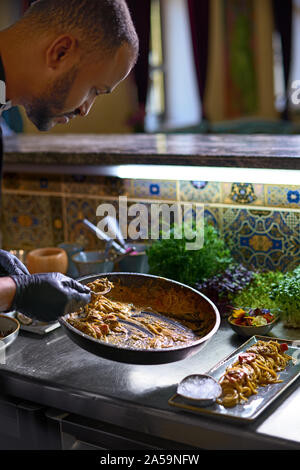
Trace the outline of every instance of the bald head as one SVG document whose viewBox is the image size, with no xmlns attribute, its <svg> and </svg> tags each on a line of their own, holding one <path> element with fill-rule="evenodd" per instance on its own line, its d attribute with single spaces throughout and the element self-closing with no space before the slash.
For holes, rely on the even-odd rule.
<svg viewBox="0 0 300 470">
<path fill-rule="evenodd" d="M 30 35 L 36 35 L 40 36 L 51 32 L 57 35 L 64 34 L 72 34 L 79 40 L 79 45 L 83 52 L 88 54 L 98 52 L 112 54 L 125 43 L 130 47 L 136 60 L 138 54 L 139 42 L 131 17 L 130 13 L 125 0 L 38 0 L 32 4 L 23 17 L 21 18 L 16 26 L 27 29 Z"/>
<path fill-rule="evenodd" d="M 6 30 L 0 32 L 0 51 L 5 68 L 8 97 L 14 105 L 20 105 L 24 107 L 27 115 L 39 130 L 47 130 L 59 123 L 66 123 L 76 116 L 87 116 L 97 96 L 112 92 L 129 74 L 136 62 L 138 54 L 138 38 L 125 0 L 37 0 L 19 21 Z"/>
</svg>

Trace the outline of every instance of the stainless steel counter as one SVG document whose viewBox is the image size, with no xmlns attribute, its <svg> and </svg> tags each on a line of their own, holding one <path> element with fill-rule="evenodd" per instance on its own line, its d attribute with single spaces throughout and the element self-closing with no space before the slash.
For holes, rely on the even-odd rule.
<svg viewBox="0 0 300 470">
<path fill-rule="evenodd" d="M 68 339 L 61 328 L 42 338 L 22 333 L 8 351 L 5 364 L 0 364 L 0 390 L 2 394 L 20 398 L 85 417 L 116 425 L 134 431 L 203 449 L 300 449 L 300 392 L 298 380 L 280 397 L 252 424 L 242 426 L 176 409 L 168 405 L 168 400 L 175 391 L 177 383 L 188 374 L 205 372 L 243 343 L 244 339 L 234 334 L 226 324 L 222 324 L 220 329 L 203 350 L 191 358 L 172 364 L 149 366 L 122 364 L 99 358 L 82 350 Z M 286 330 L 279 325 L 273 329 L 273 334 L 281 338 L 292 339 L 299 339 L 299 330 Z"/>
</svg>

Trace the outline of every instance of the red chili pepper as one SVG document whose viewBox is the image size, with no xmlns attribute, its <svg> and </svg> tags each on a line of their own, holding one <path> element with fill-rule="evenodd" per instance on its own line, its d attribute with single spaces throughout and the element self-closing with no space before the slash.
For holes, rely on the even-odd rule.
<svg viewBox="0 0 300 470">
<path fill-rule="evenodd" d="M 238 359 L 241 364 L 249 362 L 251 362 L 256 359 L 256 354 L 254 353 L 243 353 L 238 356 Z"/>
<path fill-rule="evenodd" d="M 284 351 L 288 350 L 288 346 L 287 343 L 284 343 L 280 344 L 280 350 L 284 352 Z"/>
</svg>

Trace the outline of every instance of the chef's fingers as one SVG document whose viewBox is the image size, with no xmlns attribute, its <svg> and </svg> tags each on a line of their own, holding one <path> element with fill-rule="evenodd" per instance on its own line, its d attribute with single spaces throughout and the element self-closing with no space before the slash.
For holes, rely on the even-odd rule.
<svg viewBox="0 0 300 470">
<path fill-rule="evenodd" d="M 3 251 L 5 250 L 0 250 L 0 261 L 1 269 L 7 274 L 13 274 L 17 275 L 24 274 L 28 275 L 30 274 L 27 268 L 26 267 L 16 256 L 9 252 Z"/>
<path fill-rule="evenodd" d="M 15 274 L 18 275 L 24 274 L 26 275 L 30 275 L 30 274 L 28 270 L 24 264 L 17 258 L 16 257 L 14 266 Z"/>
<path fill-rule="evenodd" d="M 89 287 L 82 284 L 72 279 L 68 279 L 68 281 L 64 281 L 63 283 L 69 287 L 70 287 L 76 291 L 83 294 L 89 294 L 91 291 Z"/>
<path fill-rule="evenodd" d="M 65 308 L 64 314 L 72 313 L 79 310 L 81 308 L 88 304 L 91 300 L 91 294 L 89 293 L 80 293 L 73 289 L 71 298 L 69 300 Z"/>
</svg>

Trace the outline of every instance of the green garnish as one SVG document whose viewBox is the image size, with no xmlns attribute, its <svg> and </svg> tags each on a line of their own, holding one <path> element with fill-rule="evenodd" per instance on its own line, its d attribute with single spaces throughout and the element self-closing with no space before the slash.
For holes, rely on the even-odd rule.
<svg viewBox="0 0 300 470">
<path fill-rule="evenodd" d="M 286 326 L 295 327 L 300 327 L 300 266 L 290 272 L 285 274 L 282 279 L 279 283 L 273 290 L 271 297 L 272 299 L 281 310 L 280 316 Z"/>
<path fill-rule="evenodd" d="M 213 226 L 205 224 L 204 231 L 204 244 L 202 248 L 198 250 L 186 250 L 186 243 L 191 243 L 191 239 L 186 239 L 185 234 L 189 232 L 184 225 L 178 226 L 174 226 L 174 230 L 170 232 L 170 239 L 161 239 L 155 242 L 147 251 L 150 274 L 166 277 L 188 285 L 194 286 L 196 282 L 209 278 L 224 270 L 233 262 L 230 251 L 226 246 L 224 241 Z M 181 238 L 175 238 L 174 234 L 178 235 L 178 231 L 182 234 Z"/>
<path fill-rule="evenodd" d="M 272 292 L 278 285 L 285 275 L 278 271 L 268 271 L 270 272 L 258 273 L 254 273 L 253 278 L 249 286 L 244 289 L 236 294 L 230 296 L 232 303 L 237 306 L 243 306 L 247 307 L 258 308 L 271 309 L 278 308 L 278 303 L 271 296 Z"/>
</svg>

